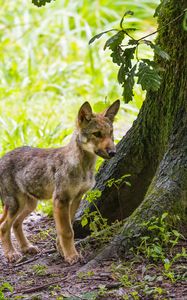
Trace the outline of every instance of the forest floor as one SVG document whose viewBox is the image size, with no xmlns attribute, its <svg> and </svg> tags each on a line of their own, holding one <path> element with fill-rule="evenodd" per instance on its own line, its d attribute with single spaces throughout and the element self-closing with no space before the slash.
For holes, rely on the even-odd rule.
<svg viewBox="0 0 187 300">
<path fill-rule="evenodd" d="M 136 256 L 132 257 L 128 257 L 125 261 L 103 261 L 101 265 L 89 270 L 84 271 L 83 267 L 92 257 L 96 250 L 94 243 L 88 243 L 83 247 L 79 241 L 77 247 L 84 257 L 84 262 L 80 262 L 70 267 L 57 252 L 55 248 L 55 228 L 53 219 L 42 215 L 36 212 L 32 214 L 25 222 L 25 230 L 30 240 L 42 250 L 38 255 L 22 257 L 21 261 L 12 264 L 8 264 L 2 253 L 2 249 L 0 247 L 0 300 L 7 299 L 26 299 L 31 300 L 42 299 L 59 300 L 64 299 L 73 300 L 88 299 L 92 300 L 97 299 L 178 299 L 187 299 L 187 259 L 183 257 L 178 259 L 168 271 L 163 268 L 163 264 L 150 263 L 144 258 Z M 181 252 L 182 247 L 187 249 L 187 240 L 182 240 L 175 248 L 176 253 Z"/>
</svg>

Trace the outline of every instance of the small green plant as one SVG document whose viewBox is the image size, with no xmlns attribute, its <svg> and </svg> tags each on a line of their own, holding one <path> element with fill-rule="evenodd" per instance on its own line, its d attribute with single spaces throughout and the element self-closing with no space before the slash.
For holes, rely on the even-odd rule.
<svg viewBox="0 0 187 300">
<path fill-rule="evenodd" d="M 51 286 L 50 289 L 51 290 L 50 293 L 52 297 L 58 296 L 58 295 L 61 291 L 61 287 L 58 285 L 54 285 L 56 286 Z"/>
<path fill-rule="evenodd" d="M 172 267 L 175 262 L 181 258 L 187 258 L 186 248 L 182 247 L 182 251 L 180 253 L 176 253 L 171 259 L 167 258 L 164 259 L 163 262 L 164 269 L 163 274 L 172 281 L 172 283 L 176 282 L 177 280 L 181 280 L 182 278 L 176 274 L 174 270 L 172 270 Z"/>
<path fill-rule="evenodd" d="M 13 288 L 9 282 L 5 282 L 1 284 L 0 287 L 0 299 L 2 300 L 6 300 L 7 299 L 4 294 L 4 292 L 8 291 L 12 293 L 13 292 Z"/>
<path fill-rule="evenodd" d="M 128 274 L 125 274 L 121 276 L 120 281 L 124 287 L 128 287 L 132 286 L 132 281 L 130 279 Z"/>
<path fill-rule="evenodd" d="M 102 296 L 106 296 L 107 290 L 106 286 L 102 284 L 101 284 L 97 287 L 99 288 L 98 293 L 98 295 L 102 297 Z"/>
<path fill-rule="evenodd" d="M 179 252 L 179 240 L 184 239 L 181 233 L 179 233 L 173 225 L 173 218 L 166 212 L 159 217 L 153 217 L 147 222 L 143 222 L 142 226 L 146 235 L 141 237 L 141 242 L 139 247 L 133 250 L 135 255 L 132 260 L 126 261 L 112 265 L 112 272 L 113 276 L 121 285 L 125 290 L 123 297 L 124 300 L 139 299 L 166 299 L 169 293 L 162 284 L 164 282 L 169 280 L 171 285 L 177 281 L 186 280 L 186 268 L 185 264 L 175 264 L 178 260 L 182 259 L 182 262 L 187 259 L 186 249 L 183 246 Z M 176 254 L 176 248 L 178 252 Z"/>
<path fill-rule="evenodd" d="M 113 185 L 115 186 L 118 191 L 124 183 L 126 185 L 128 186 L 131 186 L 130 182 L 126 180 L 127 178 L 131 176 L 130 174 L 126 174 L 117 179 L 113 178 L 107 181 L 106 185 L 109 187 L 112 187 Z"/>
<path fill-rule="evenodd" d="M 54 229 L 52 228 L 48 228 L 50 229 L 43 230 L 36 235 L 36 239 L 37 237 L 41 240 L 45 240 L 49 238 L 55 241 L 56 239 L 56 237 L 54 235 Z"/>
<path fill-rule="evenodd" d="M 92 236 L 97 236 L 100 234 L 101 230 L 104 234 L 102 237 L 105 241 L 113 232 L 112 228 L 114 224 L 113 222 L 112 226 L 109 226 L 106 218 L 103 218 L 103 217 L 100 212 L 96 203 L 96 202 L 101 196 L 101 191 L 97 189 L 89 191 L 88 191 L 86 195 L 86 200 L 94 205 L 95 209 L 94 211 L 90 211 L 90 207 L 87 207 L 84 211 L 83 218 L 82 216 L 81 223 L 82 227 L 86 226 L 88 223 Z M 118 194 L 118 199 L 119 197 L 119 193 L 120 189 L 124 184 L 128 186 L 130 186 L 130 184 L 127 180 L 127 179 L 130 175 L 131 174 L 126 174 L 117 179 L 113 178 L 107 181 L 106 185 L 110 188 L 110 187 L 114 186 L 117 190 Z M 111 228 L 111 231 L 107 230 L 107 229 Z M 122 208 L 121 210 L 121 216 L 122 214 Z"/>
<path fill-rule="evenodd" d="M 108 227 L 107 220 L 106 218 L 103 218 L 95 202 L 101 195 L 101 191 L 97 189 L 89 191 L 88 191 L 86 195 L 86 199 L 88 202 L 93 204 L 95 208 L 95 211 L 91 212 L 89 207 L 86 208 L 83 216 L 81 222 L 82 227 L 86 226 L 89 222 L 89 227 L 92 234 L 92 235 L 97 236 L 100 231 L 105 229 Z"/>
<path fill-rule="evenodd" d="M 137 252 L 142 254 L 148 258 L 156 262 L 156 261 L 160 261 L 164 262 L 167 257 L 167 253 L 169 248 L 171 253 L 174 246 L 178 243 L 179 239 L 183 238 L 182 234 L 180 234 L 177 230 L 172 228 L 169 222 L 169 217 L 167 212 L 164 212 L 161 217 L 152 217 L 148 222 L 144 222 L 142 223 L 142 227 L 146 230 L 147 234 L 145 236 L 141 237 L 141 242 L 137 250 Z"/>
<path fill-rule="evenodd" d="M 130 294 L 134 300 L 139 300 L 140 298 L 137 291 L 133 291 L 131 292 L 130 293 Z"/>
<path fill-rule="evenodd" d="M 139 263 L 138 260 L 135 264 L 135 258 L 131 261 L 127 262 L 123 262 L 123 264 L 113 265 L 112 264 L 113 277 L 121 283 L 121 286 L 125 288 L 125 295 L 123 295 L 123 299 L 125 300 L 138 299 L 151 299 L 164 299 L 163 296 L 167 294 L 167 291 L 163 288 L 159 286 L 158 285 L 158 281 L 163 280 L 163 276 L 157 276 L 157 274 L 152 274 L 152 271 L 151 273 L 144 276 L 142 271 L 142 275 L 141 278 L 136 270 L 136 266 L 140 264 Z M 146 264 L 145 268 L 145 272 L 146 272 L 150 271 L 148 270 L 153 268 L 153 265 Z"/>
<path fill-rule="evenodd" d="M 147 297 L 149 297 L 149 299 L 166 299 L 164 298 L 160 298 L 167 294 L 165 290 L 166 289 L 164 289 L 160 287 L 152 286 L 145 284 L 145 285 L 142 290 L 142 294 Z"/>
<path fill-rule="evenodd" d="M 187 258 L 187 254 L 185 249 L 186 248 L 182 247 L 181 252 L 174 253 L 173 249 L 178 243 L 179 239 L 184 239 L 183 235 L 176 230 L 169 222 L 170 218 L 169 214 L 166 212 L 160 217 L 155 217 L 151 218 L 148 222 L 145 222 L 141 225 L 146 229 L 147 233 L 145 236 L 141 237 L 141 241 L 140 245 L 137 250 L 137 254 L 140 254 L 152 261 L 162 263 L 163 271 L 163 275 L 167 278 L 173 283 L 181 279 L 181 276 L 177 275 L 175 270 L 176 269 L 172 268 L 174 263 L 181 258 Z"/>
<path fill-rule="evenodd" d="M 125 174 L 123 175 L 119 178 L 118 179 L 112 178 L 108 180 L 106 184 L 109 188 L 113 186 L 116 188 L 117 192 L 117 196 L 119 204 L 120 209 L 121 219 L 122 220 L 124 219 L 123 212 L 123 210 L 121 206 L 120 197 L 120 189 L 121 189 L 123 185 L 130 186 L 131 186 L 130 182 L 126 179 L 128 178 L 132 175 L 129 174 Z"/>
<path fill-rule="evenodd" d="M 47 269 L 46 265 L 36 264 L 37 265 L 33 265 L 32 268 L 34 272 L 34 274 L 39 275 L 37 276 L 41 276 L 46 275 L 46 271 Z"/>
<path fill-rule="evenodd" d="M 86 272 L 80 272 L 77 274 L 78 278 L 82 279 L 83 278 L 90 278 L 96 274 L 92 271 L 88 271 Z"/>
</svg>

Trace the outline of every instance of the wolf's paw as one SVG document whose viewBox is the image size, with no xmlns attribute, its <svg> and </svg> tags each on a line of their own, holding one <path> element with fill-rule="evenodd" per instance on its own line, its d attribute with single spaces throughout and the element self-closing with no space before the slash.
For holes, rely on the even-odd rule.
<svg viewBox="0 0 187 300">
<path fill-rule="evenodd" d="M 10 251 L 5 254 L 7 255 L 5 255 L 8 261 L 8 262 L 12 263 L 18 261 L 22 256 L 22 254 L 16 251 Z"/>
<path fill-rule="evenodd" d="M 71 265 L 72 265 L 78 262 L 78 261 L 82 261 L 83 259 L 82 255 L 78 253 L 76 253 L 65 257 L 65 261 Z"/>
<path fill-rule="evenodd" d="M 39 248 L 37 246 L 29 245 L 27 246 L 22 248 L 22 252 L 26 254 L 35 254 L 39 253 Z"/>
</svg>

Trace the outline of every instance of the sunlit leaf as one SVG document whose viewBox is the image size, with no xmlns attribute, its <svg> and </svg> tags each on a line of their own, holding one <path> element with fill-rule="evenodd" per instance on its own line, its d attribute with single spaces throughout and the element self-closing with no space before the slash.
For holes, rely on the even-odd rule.
<svg viewBox="0 0 187 300">
<path fill-rule="evenodd" d="M 125 103 L 127 103 L 132 100 L 134 94 L 133 93 L 134 81 L 135 83 L 134 79 L 136 68 L 136 64 L 130 71 L 127 75 L 126 78 L 123 83 L 123 96 Z"/>
<path fill-rule="evenodd" d="M 161 82 L 161 78 L 155 69 L 152 68 L 148 65 L 143 62 L 142 61 L 139 65 L 138 73 L 136 74 L 138 78 L 138 79 L 137 83 L 141 85 L 143 90 L 149 91 L 148 90 L 156 91 L 159 89 Z"/>
<path fill-rule="evenodd" d="M 124 19 L 127 15 L 131 15 L 131 17 L 134 13 L 135 12 L 129 10 L 125 12 L 120 22 L 120 28 L 123 29 L 123 23 Z"/>
<path fill-rule="evenodd" d="M 123 55 L 124 59 L 124 63 L 126 71 L 128 71 L 130 67 L 131 69 L 132 65 L 132 59 L 134 58 L 134 54 L 136 49 L 136 47 L 131 47 L 133 48 L 126 48 L 124 51 Z"/>
<path fill-rule="evenodd" d="M 123 56 L 123 52 L 120 47 L 117 47 L 111 54 L 112 59 L 113 63 L 115 63 L 120 66 L 123 62 L 124 60 Z"/>
<path fill-rule="evenodd" d="M 116 29 L 112 29 L 105 31 L 98 34 L 93 37 L 89 40 L 89 44 L 93 43 L 96 39 L 98 39 L 103 35 L 109 32 L 114 31 L 119 31 Z"/>
<path fill-rule="evenodd" d="M 86 226 L 88 223 L 88 219 L 84 217 L 81 219 L 81 223 L 82 227 Z"/>
<path fill-rule="evenodd" d="M 107 40 L 104 47 L 104 51 L 107 48 L 111 48 L 109 49 L 113 50 L 122 43 L 122 42 L 124 38 L 125 33 L 122 31 L 118 31 L 118 33 L 117 33 Z"/>
<path fill-rule="evenodd" d="M 163 50 L 157 45 L 152 43 L 151 46 L 151 48 L 153 48 L 155 53 L 161 57 L 166 60 L 169 60 L 170 58 L 169 54 Z"/>
</svg>

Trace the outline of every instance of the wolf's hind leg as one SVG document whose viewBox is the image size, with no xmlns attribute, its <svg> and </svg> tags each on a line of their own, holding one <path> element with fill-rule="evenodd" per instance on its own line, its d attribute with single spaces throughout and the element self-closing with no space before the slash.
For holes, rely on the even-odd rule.
<svg viewBox="0 0 187 300">
<path fill-rule="evenodd" d="M 6 209 L 8 210 L 5 218 L 4 219 L 4 220 L 0 226 L 0 236 L 2 243 L 2 247 L 5 255 L 9 262 L 11 262 L 15 261 L 21 257 L 21 255 L 14 247 L 11 240 L 11 228 L 13 223 L 17 216 L 19 212 L 19 207 L 15 205 L 13 209 L 11 208 Z M 11 197 L 11 203 L 16 203 L 17 205 L 17 201 Z"/>
<path fill-rule="evenodd" d="M 25 205 L 23 209 L 18 215 L 15 221 L 14 222 L 13 227 L 15 236 L 20 246 L 21 250 L 23 253 L 27 253 L 34 254 L 39 252 L 38 248 L 37 247 L 32 245 L 29 241 L 24 234 L 22 226 L 23 224 L 24 219 L 35 209 L 37 205 L 37 201 L 33 199 L 28 198 L 26 202 L 25 200 Z"/>
</svg>

